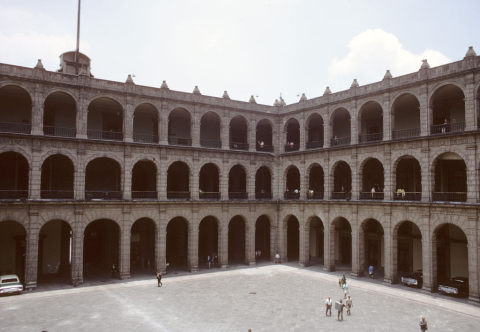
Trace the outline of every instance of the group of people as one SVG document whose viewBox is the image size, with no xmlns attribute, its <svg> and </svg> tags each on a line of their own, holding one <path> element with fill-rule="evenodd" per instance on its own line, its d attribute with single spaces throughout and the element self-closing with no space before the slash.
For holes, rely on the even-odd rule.
<svg viewBox="0 0 480 332">
<path fill-rule="evenodd" d="M 261 252 L 260 250 L 256 250 L 255 253 L 255 259 L 256 261 L 260 259 L 261 257 Z"/>
<path fill-rule="evenodd" d="M 214 251 L 210 257 L 210 254 L 207 258 L 207 261 L 208 269 L 210 269 L 212 264 L 213 265 L 216 264 L 218 257 L 218 256 Z"/>
<path fill-rule="evenodd" d="M 353 306 L 353 301 L 349 294 L 347 299 L 348 290 L 348 286 L 346 281 L 346 277 L 344 274 L 343 276 L 339 281 L 339 285 L 342 289 L 344 293 L 344 299 L 346 300 L 344 304 L 342 299 L 340 299 L 336 304 L 336 308 L 338 312 L 337 319 L 338 321 L 343 320 L 343 308 L 347 307 L 347 315 L 351 315 L 351 309 Z M 326 316 L 331 316 L 331 312 L 332 302 L 331 297 L 328 297 L 325 302 L 326 308 Z"/>
</svg>

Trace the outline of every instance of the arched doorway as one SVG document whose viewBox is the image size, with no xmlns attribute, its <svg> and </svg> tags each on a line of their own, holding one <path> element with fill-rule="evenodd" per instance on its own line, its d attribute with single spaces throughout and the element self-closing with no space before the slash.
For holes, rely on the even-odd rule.
<svg viewBox="0 0 480 332">
<path fill-rule="evenodd" d="M 137 106 L 134 112 L 133 127 L 133 141 L 143 143 L 158 143 L 159 141 L 158 129 L 159 125 L 158 116 L 158 110 L 150 104 L 144 103 Z"/>
<path fill-rule="evenodd" d="M 369 219 L 364 221 L 361 227 L 364 237 L 364 253 L 360 253 L 361 258 L 363 254 L 363 259 L 360 260 L 363 264 L 363 271 L 368 274 L 368 267 L 373 266 L 376 275 L 378 271 L 383 274 L 384 268 L 384 231 L 382 226 L 377 220 L 373 219 Z"/>
<path fill-rule="evenodd" d="M 434 178 L 434 186 L 433 201 L 467 202 L 467 167 L 462 157 L 455 153 L 451 152 L 446 152 L 438 157 L 435 161 Z"/>
<path fill-rule="evenodd" d="M 419 163 L 417 159 L 411 156 L 403 156 L 397 164 L 396 169 L 396 185 L 394 193 L 394 200 L 420 201 L 422 196 L 421 175 L 421 168 Z"/>
<path fill-rule="evenodd" d="M 432 112 L 431 134 L 447 134 L 457 132 L 463 132 L 465 129 L 465 96 L 462 90 L 458 86 L 450 84 L 451 85 L 446 85 L 438 89 L 433 95 L 429 105 L 433 105 Z"/>
<path fill-rule="evenodd" d="M 115 160 L 105 157 L 100 157 L 89 162 L 86 168 L 85 185 L 85 192 L 86 200 L 99 199 L 103 200 L 116 199 L 122 199 L 121 180 L 121 172 L 120 165 Z"/>
<path fill-rule="evenodd" d="M 130 240 L 130 269 L 131 275 L 140 274 L 146 274 L 150 275 L 155 272 L 156 267 L 155 250 L 156 226 L 153 220 L 146 218 L 140 218 L 132 226 Z"/>
<path fill-rule="evenodd" d="M 9 151 L 0 154 L 0 199 L 20 199 L 29 197 L 29 166 L 25 157 L 18 153 Z"/>
<path fill-rule="evenodd" d="M 248 199 L 248 194 L 246 190 L 246 173 L 244 168 L 240 165 L 235 165 L 230 169 L 229 176 L 229 188 L 228 186 L 229 194 L 229 199 Z"/>
<path fill-rule="evenodd" d="M 178 161 L 171 164 L 167 172 L 167 199 L 190 199 L 189 180 L 190 182 L 190 171 L 188 166 L 183 162 Z"/>
<path fill-rule="evenodd" d="M 286 143 L 284 147 L 285 151 L 286 152 L 299 151 L 300 145 L 300 126 L 298 120 L 297 120 L 293 118 L 289 119 L 285 125 L 286 139 Z"/>
<path fill-rule="evenodd" d="M 245 227 L 245 223 L 244 219 L 240 216 L 236 216 L 231 219 L 229 223 L 228 236 L 228 260 L 229 264 L 244 264 L 246 260 L 245 259 L 245 255 L 246 245 L 245 236 L 246 232 Z"/>
<path fill-rule="evenodd" d="M 309 264 L 312 265 L 323 264 L 324 254 L 324 226 L 322 220 L 316 216 L 311 218 L 309 228 L 308 236 L 308 240 L 309 246 L 308 245 Z"/>
<path fill-rule="evenodd" d="M 265 215 L 263 215 L 258 218 L 256 222 L 255 235 L 255 250 L 261 252 L 260 257 L 257 256 L 257 261 L 269 261 L 271 253 L 270 248 L 270 219 Z"/>
<path fill-rule="evenodd" d="M 257 123 L 256 130 L 256 150 L 262 152 L 273 152 L 274 150 L 273 142 L 272 137 L 272 126 L 269 120 L 263 119 Z"/>
<path fill-rule="evenodd" d="M 0 275 L 16 274 L 20 279 L 22 283 L 25 283 L 25 265 L 26 243 L 26 230 L 21 224 L 15 221 L 9 220 L 0 222 Z"/>
<path fill-rule="evenodd" d="M 392 116 L 393 124 L 392 139 L 402 139 L 420 136 L 420 105 L 418 99 L 413 94 L 407 93 L 397 98 L 394 102 Z"/>
<path fill-rule="evenodd" d="M 221 135 L 221 121 L 219 115 L 213 112 L 208 112 L 203 115 L 201 119 L 200 130 L 200 146 L 208 148 L 215 148 L 219 149 L 222 148 Z"/>
<path fill-rule="evenodd" d="M 360 119 L 358 125 L 359 139 L 359 143 L 365 143 L 370 142 L 379 141 L 383 140 L 383 110 L 380 104 L 374 101 L 370 101 L 363 105 L 359 111 Z"/>
<path fill-rule="evenodd" d="M 350 145 L 351 141 L 351 125 L 350 114 L 348 110 L 344 108 L 340 108 L 335 110 L 331 117 L 332 119 L 332 135 L 331 146 L 334 147 L 339 146 Z"/>
<path fill-rule="evenodd" d="M 212 260 L 214 254 L 218 257 L 218 220 L 212 216 L 208 216 L 203 218 L 199 226 L 199 234 L 198 257 L 199 265 L 202 266 L 208 267 L 207 262 L 208 255 Z M 218 262 L 215 259 L 215 266 L 219 266 Z"/>
<path fill-rule="evenodd" d="M 290 216 L 288 219 L 287 224 L 287 259 L 290 263 L 290 261 L 298 261 L 299 259 L 300 236 L 299 229 L 299 223 L 298 219 L 294 216 Z"/>
<path fill-rule="evenodd" d="M 16 86 L 8 85 L 0 88 L 0 132 L 31 134 L 32 114 L 32 101 L 29 93 L 25 89 Z"/>
<path fill-rule="evenodd" d="M 307 123 L 307 136 L 306 149 L 322 148 L 324 144 L 324 122 L 322 117 L 319 113 L 314 113 L 308 118 Z"/>
<path fill-rule="evenodd" d="M 261 166 L 257 171 L 255 177 L 255 199 L 272 199 L 272 193 L 271 182 L 272 182 L 270 169 L 265 166 Z"/>
<path fill-rule="evenodd" d="M 286 189 L 284 193 L 284 198 L 287 199 L 299 199 L 300 197 L 300 189 L 301 191 L 300 182 L 300 173 L 297 167 L 295 166 L 291 166 L 287 169 L 286 174 Z"/>
<path fill-rule="evenodd" d="M 200 170 L 199 179 L 199 199 L 220 199 L 219 180 L 219 169 L 215 164 L 211 163 L 206 163 L 208 164 L 204 164 Z"/>
<path fill-rule="evenodd" d="M 168 223 L 167 228 L 166 253 L 167 264 L 169 264 L 169 268 L 179 269 L 186 270 L 188 267 L 188 232 L 189 226 L 187 221 L 182 217 L 175 217 Z"/>
<path fill-rule="evenodd" d="M 362 190 L 360 194 L 360 199 L 373 200 L 384 200 L 384 169 L 382 164 L 379 160 L 374 158 L 369 158 L 364 164 L 362 168 Z"/>
<path fill-rule="evenodd" d="M 67 93 L 59 92 L 54 92 L 47 97 L 44 104 L 43 130 L 45 135 L 51 136 L 72 137 L 76 137 L 76 114 L 77 108 L 75 100 Z"/>
<path fill-rule="evenodd" d="M 409 220 L 402 222 L 397 231 L 397 270 L 399 276 L 405 276 L 410 274 L 415 271 L 423 270 L 422 241 L 422 235 L 418 226 Z M 423 287 L 420 283 L 419 287 Z"/>
<path fill-rule="evenodd" d="M 141 160 L 136 163 L 133 168 L 132 173 L 132 199 L 157 199 L 157 170 L 156 166 L 152 161 L 148 160 Z"/>
<path fill-rule="evenodd" d="M 88 107 L 87 132 L 87 137 L 90 139 L 110 140 L 123 141 L 123 109 L 121 105 L 113 99 L 101 97 L 92 101 Z"/>
<path fill-rule="evenodd" d="M 67 157 L 60 154 L 56 154 L 47 158 L 42 165 L 41 174 L 41 199 L 74 199 L 74 167 L 72 161 Z"/>
<path fill-rule="evenodd" d="M 340 161 L 332 168 L 334 169 L 333 176 L 334 180 L 333 186 L 332 199 L 351 199 L 352 183 L 352 178 L 350 166 L 344 161 Z"/>
<path fill-rule="evenodd" d="M 459 277 L 464 277 L 469 278 L 468 241 L 465 232 L 458 226 L 451 224 L 443 224 L 442 226 L 438 227 L 435 233 L 436 245 L 436 262 L 437 282 L 440 283 L 444 282 L 450 278 Z"/>
<path fill-rule="evenodd" d="M 230 121 L 230 149 L 241 150 L 249 150 L 248 137 L 248 128 L 247 121 L 244 117 L 237 115 Z"/>
<path fill-rule="evenodd" d="M 352 231 L 350 223 L 344 218 L 340 217 L 335 220 L 333 224 L 335 231 L 332 235 L 335 237 L 330 241 L 334 241 L 335 245 L 334 257 L 335 263 L 339 265 L 343 269 L 351 269 L 352 261 Z"/>
<path fill-rule="evenodd" d="M 192 145 L 191 132 L 191 117 L 190 113 L 186 110 L 182 108 L 176 108 L 169 114 L 168 131 L 168 143 L 171 145 L 181 145 L 190 146 Z"/>
<path fill-rule="evenodd" d="M 309 187 L 307 195 L 307 199 L 324 199 L 324 173 L 323 169 L 320 165 L 316 164 L 310 168 L 309 175 Z"/>
</svg>

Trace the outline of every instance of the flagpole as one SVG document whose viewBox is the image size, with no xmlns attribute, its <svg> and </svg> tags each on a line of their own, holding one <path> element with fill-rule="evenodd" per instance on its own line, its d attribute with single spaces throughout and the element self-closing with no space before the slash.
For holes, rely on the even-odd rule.
<svg viewBox="0 0 480 332">
<path fill-rule="evenodd" d="M 75 63 L 75 72 L 77 76 L 79 73 L 79 50 L 80 30 L 80 14 L 81 4 L 81 0 L 79 0 L 78 3 L 78 8 L 77 27 L 77 37 L 76 44 Z"/>
</svg>

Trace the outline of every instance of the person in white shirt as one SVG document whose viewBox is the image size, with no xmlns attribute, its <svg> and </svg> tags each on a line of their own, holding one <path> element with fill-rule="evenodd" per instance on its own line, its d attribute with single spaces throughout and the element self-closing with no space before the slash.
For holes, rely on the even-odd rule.
<svg viewBox="0 0 480 332">
<path fill-rule="evenodd" d="M 275 264 L 280 263 L 280 255 L 277 253 L 275 256 L 275 263 L 277 263 Z"/>
<path fill-rule="evenodd" d="M 327 297 L 329 298 L 325 301 L 326 309 L 326 316 L 331 316 L 331 312 L 332 302 L 331 297 Z M 330 312 L 330 314 L 327 313 Z"/>
</svg>

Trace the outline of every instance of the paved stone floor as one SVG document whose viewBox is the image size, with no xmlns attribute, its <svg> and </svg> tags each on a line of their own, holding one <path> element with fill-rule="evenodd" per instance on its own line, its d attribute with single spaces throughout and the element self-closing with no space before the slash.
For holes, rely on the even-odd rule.
<svg viewBox="0 0 480 332">
<path fill-rule="evenodd" d="M 466 301 L 410 289 L 400 285 L 388 286 L 377 280 L 348 278 L 350 293 L 354 301 L 353 316 L 344 316 L 344 322 L 336 321 L 336 311 L 332 310 L 332 317 L 325 317 L 324 299 L 330 295 L 335 300 L 341 299 L 342 293 L 338 286 L 338 276 L 343 272 L 324 273 L 317 267 L 302 269 L 292 265 L 263 264 L 257 267 L 235 268 L 224 270 L 211 270 L 207 273 L 167 275 L 163 287 L 158 288 L 154 278 L 86 287 L 69 288 L 28 293 L 0 298 L 0 331 L 228 331 L 333 331 L 337 330 L 360 331 L 419 331 L 418 322 L 421 316 L 425 315 L 429 324 L 429 331 L 476 331 L 480 325 L 480 307 Z"/>
</svg>

